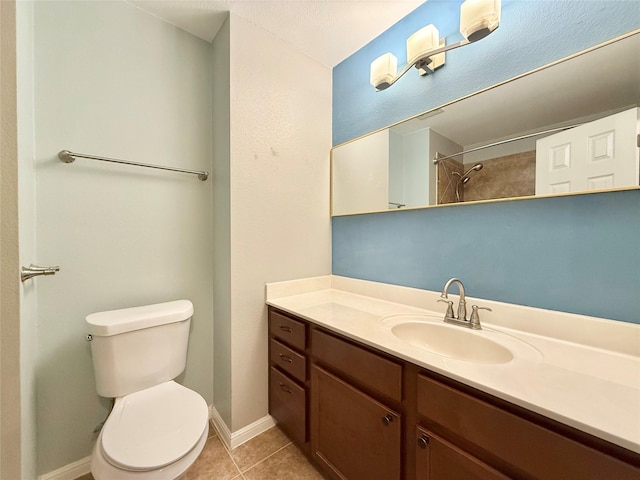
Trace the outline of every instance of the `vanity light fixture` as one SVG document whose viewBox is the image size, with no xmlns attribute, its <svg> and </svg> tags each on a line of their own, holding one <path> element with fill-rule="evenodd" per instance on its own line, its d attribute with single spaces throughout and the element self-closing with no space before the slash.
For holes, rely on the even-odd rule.
<svg viewBox="0 0 640 480">
<path fill-rule="evenodd" d="M 397 59 L 392 53 L 386 53 L 372 62 L 370 72 L 370 83 L 375 87 L 376 91 L 384 90 L 392 85 L 408 71 L 412 66 L 416 67 L 421 75 L 431 74 L 445 63 L 445 52 L 477 41 L 489 35 L 499 26 L 501 10 L 501 0 L 466 0 L 461 4 L 460 21 L 460 31 L 465 39 L 447 46 L 444 38 L 439 38 L 439 33 L 436 27 L 431 24 L 417 31 L 407 39 L 407 64 L 401 72 L 397 75 Z"/>
</svg>

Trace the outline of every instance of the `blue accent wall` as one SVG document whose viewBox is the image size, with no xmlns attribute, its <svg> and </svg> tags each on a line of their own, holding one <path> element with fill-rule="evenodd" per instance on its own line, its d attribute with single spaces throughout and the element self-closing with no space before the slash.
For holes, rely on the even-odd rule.
<svg viewBox="0 0 640 480">
<path fill-rule="evenodd" d="M 640 190 L 630 191 L 379 213 L 333 218 L 333 274 L 438 291 L 449 277 L 461 277 L 471 296 L 543 308 L 640 323 Z M 333 69 L 333 140 L 334 146 L 623 34 L 640 28 L 640 10 L 638 0 L 622 1 L 543 1 L 503 0 L 501 28 L 481 42 L 450 52 L 446 65 L 433 76 L 421 77 L 411 72 L 386 91 L 376 93 L 369 83 L 369 62 L 390 50 L 403 62 L 406 37 L 428 23 L 434 23 L 450 43 L 458 40 L 459 1 L 430 0 Z"/>
<path fill-rule="evenodd" d="M 385 52 L 392 52 L 398 59 L 399 71 L 406 63 L 406 40 L 412 33 L 432 22 L 449 44 L 462 40 L 459 30 L 459 11 L 461 0 L 429 0 L 406 17 L 339 64 L 333 70 L 333 146 L 337 145 L 478 91 L 626 33 L 640 28 L 640 2 L 636 0 L 502 0 L 502 20 L 499 28 L 483 40 L 447 53 L 446 64 L 431 76 L 421 77 L 412 69 L 391 88 L 378 93 L 369 83 L 370 63 Z"/>
<path fill-rule="evenodd" d="M 451 276 L 462 279 L 469 295 L 505 302 L 640 323 L 640 190 L 447 207 L 339 217 L 333 217 L 333 274 L 349 277 L 438 291 Z"/>
</svg>

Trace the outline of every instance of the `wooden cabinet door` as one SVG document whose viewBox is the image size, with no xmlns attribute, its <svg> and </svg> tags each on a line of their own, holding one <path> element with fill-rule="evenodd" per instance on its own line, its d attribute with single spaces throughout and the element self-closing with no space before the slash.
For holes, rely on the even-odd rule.
<svg viewBox="0 0 640 480">
<path fill-rule="evenodd" d="M 416 480 L 508 480 L 509 478 L 480 461 L 469 454 L 459 449 L 454 445 L 423 429 L 418 426 L 416 438 L 417 446 L 416 463 Z"/>
<path fill-rule="evenodd" d="M 331 472 L 335 478 L 350 480 L 401 480 L 401 420 L 400 415 L 358 390 L 313 364 L 311 371 L 311 441 L 312 455 Z"/>
</svg>

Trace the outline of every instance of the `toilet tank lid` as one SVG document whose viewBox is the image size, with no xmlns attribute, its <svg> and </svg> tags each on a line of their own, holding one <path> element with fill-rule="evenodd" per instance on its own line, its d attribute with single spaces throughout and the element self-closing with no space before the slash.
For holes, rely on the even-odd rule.
<svg viewBox="0 0 640 480">
<path fill-rule="evenodd" d="M 86 316 L 86 322 L 89 328 L 89 334 L 97 336 L 109 336 L 146 328 L 187 320 L 193 315 L 193 303 L 188 300 L 177 300 L 175 301 L 95 313 Z"/>
</svg>

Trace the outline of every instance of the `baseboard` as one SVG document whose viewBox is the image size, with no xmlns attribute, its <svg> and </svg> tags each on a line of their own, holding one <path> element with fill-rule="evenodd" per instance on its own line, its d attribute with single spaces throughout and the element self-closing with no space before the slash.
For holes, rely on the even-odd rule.
<svg viewBox="0 0 640 480">
<path fill-rule="evenodd" d="M 209 417 L 213 424 L 220 438 L 227 447 L 227 448 L 231 448 L 231 433 L 226 424 L 218 412 L 213 405 L 209 405 Z"/>
<path fill-rule="evenodd" d="M 214 425 L 223 443 L 230 449 L 236 448 L 246 442 L 276 425 L 275 421 L 269 414 L 235 432 L 231 432 L 213 405 L 209 406 L 210 418 Z"/>
<path fill-rule="evenodd" d="M 38 480 L 74 480 L 86 474 L 90 473 L 90 464 L 91 456 L 86 457 L 48 473 L 38 476 Z"/>
<path fill-rule="evenodd" d="M 235 432 L 231 432 L 215 408 L 211 405 L 209 408 L 209 417 L 213 422 L 219 434 L 221 439 L 229 449 L 235 448 L 267 430 L 276 424 L 272 417 L 268 415 Z M 89 456 L 45 474 L 38 476 L 38 480 L 74 480 L 86 474 L 90 473 L 90 463 L 91 457 Z"/>
</svg>

